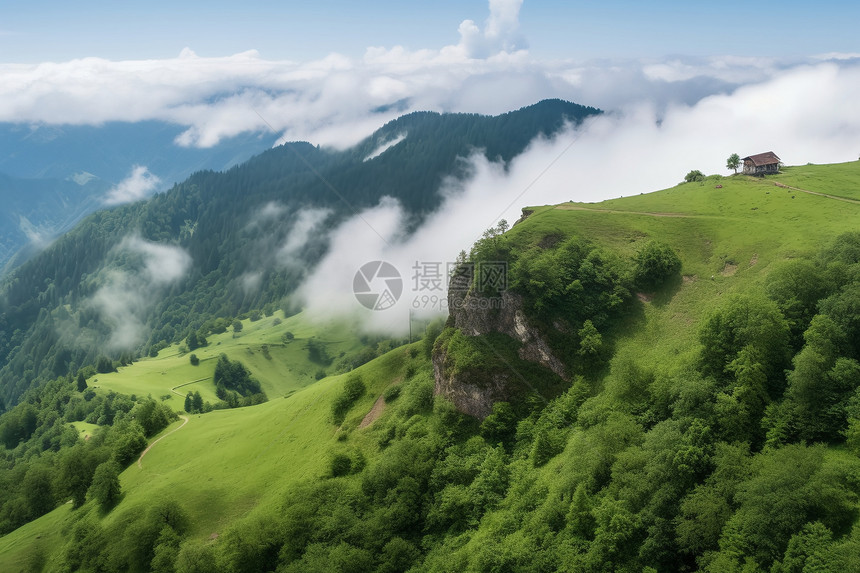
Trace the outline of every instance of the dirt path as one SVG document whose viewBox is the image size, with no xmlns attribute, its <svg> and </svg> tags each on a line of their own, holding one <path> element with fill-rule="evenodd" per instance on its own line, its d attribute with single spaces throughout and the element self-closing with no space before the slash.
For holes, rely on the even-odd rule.
<svg viewBox="0 0 860 573">
<path fill-rule="evenodd" d="M 180 396 L 184 397 L 185 395 L 177 391 L 177 388 L 193 384 L 207 380 L 212 377 L 205 377 L 192 381 L 188 382 L 175 386 L 171 388 L 171 392 L 172 392 Z"/>
<path fill-rule="evenodd" d="M 679 218 L 702 219 L 728 219 L 732 217 L 720 215 L 694 214 L 671 212 L 645 212 L 598 208 L 591 208 L 574 205 L 562 204 L 554 207 L 554 209 L 561 210 L 583 211 L 600 213 L 617 214 L 625 214 L 664 218 Z"/>
<path fill-rule="evenodd" d="M 799 188 L 787 185 L 778 182 L 774 182 L 776 186 L 781 188 L 793 190 L 813 195 L 825 197 L 831 199 L 850 203 L 855 204 L 860 204 L 860 200 L 856 200 L 842 197 L 835 196 L 819 192 L 812 191 Z"/>
<path fill-rule="evenodd" d="M 367 427 L 377 419 L 382 413 L 385 407 L 384 396 L 381 395 L 376 401 L 371 409 L 363 419 L 359 425 L 359 429 Z"/>
<path fill-rule="evenodd" d="M 626 214 L 643 215 L 657 217 L 691 217 L 691 215 L 680 213 L 654 212 L 641 212 L 621 210 L 617 210 L 598 208 L 590 208 L 573 205 L 560 204 L 556 206 L 555 209 L 564 210 L 568 210 L 587 211 L 608 213 L 621 214 Z"/>
<path fill-rule="evenodd" d="M 183 423 L 178 427 L 150 443 L 144 451 L 140 455 L 137 461 L 137 464 L 140 469 L 142 469 L 142 461 L 143 457 L 147 454 L 154 445 L 166 437 L 174 433 L 183 427 L 189 422 L 189 418 L 185 415 L 181 415 L 180 418 L 183 419 Z"/>
</svg>

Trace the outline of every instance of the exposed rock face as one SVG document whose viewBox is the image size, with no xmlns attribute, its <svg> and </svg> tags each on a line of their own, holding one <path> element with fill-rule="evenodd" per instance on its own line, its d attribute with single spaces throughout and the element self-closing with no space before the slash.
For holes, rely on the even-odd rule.
<svg viewBox="0 0 860 573">
<path fill-rule="evenodd" d="M 523 310 L 523 301 L 521 296 L 510 291 L 503 291 L 500 297 L 488 298 L 469 292 L 465 289 L 450 288 L 448 296 L 449 310 L 449 326 L 454 326 L 467 336 L 475 336 L 496 332 L 504 334 L 520 342 L 519 355 L 521 359 L 541 364 L 563 379 L 568 380 L 564 365 L 553 353 L 549 345 L 537 329 L 530 324 Z M 517 382 L 515 372 L 454 373 L 444 348 L 435 350 L 433 357 L 435 380 L 435 393 L 450 399 L 458 410 L 481 419 L 489 415 L 495 402 L 508 400 L 511 396 L 511 384 Z M 460 277 L 465 285 L 471 282 L 471 277 Z M 458 286 L 452 280 L 452 287 Z"/>
<path fill-rule="evenodd" d="M 459 411 L 482 420 L 492 412 L 492 407 L 495 402 L 508 400 L 509 377 L 504 373 L 497 373 L 482 377 L 480 383 L 476 382 L 476 378 L 467 374 L 454 375 L 446 364 L 447 355 L 443 350 L 433 354 L 433 363 L 435 379 L 435 394 L 443 396 L 452 402 Z"/>
<path fill-rule="evenodd" d="M 501 299 L 491 299 L 455 291 L 450 291 L 449 296 L 449 311 L 455 326 L 468 336 L 475 336 L 492 332 L 505 334 L 521 342 L 519 354 L 522 359 L 538 363 L 549 369 L 563 379 L 568 380 L 564 365 L 553 353 L 546 341 L 537 329 L 530 325 L 523 311 L 523 301 L 521 296 L 510 291 L 503 291 Z"/>
</svg>

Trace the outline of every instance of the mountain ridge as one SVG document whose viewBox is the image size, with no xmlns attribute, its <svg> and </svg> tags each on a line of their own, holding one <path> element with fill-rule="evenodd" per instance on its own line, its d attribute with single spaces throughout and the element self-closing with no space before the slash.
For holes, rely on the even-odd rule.
<svg viewBox="0 0 860 573">
<path fill-rule="evenodd" d="M 274 256 L 308 208 L 325 211 L 329 228 L 359 210 L 376 206 L 385 195 L 397 199 L 411 218 L 413 229 L 441 203 L 440 186 L 445 178 L 467 176 L 462 158 L 481 148 L 490 157 L 508 160 L 519 153 L 538 135 L 549 137 L 564 126 L 600 112 L 595 109 L 555 99 L 500 116 L 418 114 L 406 117 L 412 131 L 404 141 L 373 161 L 363 161 L 374 145 L 374 136 L 354 148 L 339 153 L 298 141 L 273 148 L 223 172 L 199 171 L 166 192 L 143 201 L 96 212 L 7 277 L 0 294 L 0 391 L 10 403 L 34 383 L 95 362 L 101 352 L 109 351 L 112 329 L 129 322 L 146 332 L 129 351 L 147 354 L 202 328 L 209 317 L 232 317 L 253 309 L 276 308 L 326 251 L 325 234 L 317 228 L 312 242 L 306 238 L 294 254 L 294 265 L 279 264 Z M 140 253 L 130 259 L 116 247 L 131 244 L 152 253 L 151 245 L 166 245 L 184 251 L 192 262 L 184 276 L 166 287 L 165 295 L 141 306 L 150 296 L 142 291 L 129 308 L 136 309 L 113 317 L 88 302 L 108 290 L 118 271 L 126 272 L 126 280 L 141 276 Z M 58 332 L 78 332 L 74 339 L 102 341 L 86 348 L 65 342 Z M 258 289 L 243 288 L 245 277 L 258 277 Z M 380 130 L 399 130 L 403 123 Z M 264 215 L 269 207 L 277 216 Z"/>
</svg>

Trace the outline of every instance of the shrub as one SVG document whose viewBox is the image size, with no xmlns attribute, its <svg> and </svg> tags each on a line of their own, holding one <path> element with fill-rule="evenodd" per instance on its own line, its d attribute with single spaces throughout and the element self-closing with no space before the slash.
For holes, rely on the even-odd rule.
<svg viewBox="0 0 860 573">
<path fill-rule="evenodd" d="M 199 364 L 199 359 L 196 354 L 191 353 L 190 358 L 190 363 L 194 366 L 200 365 Z"/>
<path fill-rule="evenodd" d="M 96 362 L 96 369 L 98 373 L 108 373 L 116 371 L 112 361 L 108 358 L 104 356 L 100 356 Z"/>
<path fill-rule="evenodd" d="M 208 342 L 205 337 L 201 334 L 194 331 L 191 331 L 186 339 L 186 344 L 189 351 L 192 351 L 198 348 L 206 346 Z"/>
<path fill-rule="evenodd" d="M 705 175 L 701 171 L 697 170 L 692 170 L 684 177 L 684 181 L 688 183 L 691 182 L 699 182 L 705 180 Z"/>
<path fill-rule="evenodd" d="M 401 392 L 401 385 L 394 385 L 385 390 L 383 395 L 385 403 L 390 403 L 399 397 Z"/>
<path fill-rule="evenodd" d="M 426 358 L 431 358 L 434 345 L 435 342 L 441 333 L 444 327 L 444 321 L 440 319 L 437 319 L 428 324 L 422 342 L 422 348 Z"/>
<path fill-rule="evenodd" d="M 647 290 L 657 289 L 673 276 L 679 274 L 681 267 L 681 260 L 670 246 L 654 241 L 650 241 L 641 248 L 634 259 L 634 281 L 637 287 Z"/>
<path fill-rule="evenodd" d="M 330 469 L 332 477 L 337 477 L 347 475 L 349 474 L 352 468 L 352 461 L 350 457 L 344 454 L 336 454 L 332 459 L 330 465 Z"/>
<path fill-rule="evenodd" d="M 366 386 L 360 377 L 354 376 L 348 379 L 345 383 L 342 391 L 336 398 L 332 406 L 332 413 L 334 421 L 338 425 L 342 423 L 347 413 L 354 404 L 366 391 Z"/>
</svg>

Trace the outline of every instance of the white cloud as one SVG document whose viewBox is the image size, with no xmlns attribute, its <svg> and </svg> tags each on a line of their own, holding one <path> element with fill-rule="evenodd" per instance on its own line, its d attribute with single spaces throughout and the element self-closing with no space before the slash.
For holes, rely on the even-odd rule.
<svg viewBox="0 0 860 573">
<path fill-rule="evenodd" d="M 495 113 L 509 111 L 548 97 L 557 97 L 612 110 L 647 98 L 661 109 L 674 102 L 691 103 L 714 93 L 727 93 L 742 83 L 764 81 L 799 61 L 730 57 L 696 58 L 677 57 L 666 61 L 541 61 L 530 56 L 519 32 L 519 13 L 523 0 L 488 0 L 489 16 L 481 26 L 470 19 L 461 23 L 459 43 L 437 49 L 408 50 L 400 46 L 368 48 L 363 57 L 356 59 L 334 54 L 317 61 L 303 62 L 267 60 L 252 50 L 225 57 L 200 57 L 187 47 L 176 58 L 124 61 L 89 58 L 38 64 L 0 64 L 0 121 L 57 124 L 99 124 L 111 121 L 162 120 L 187 127 L 176 141 L 177 145 L 207 147 L 244 132 L 275 130 L 284 140 L 305 140 L 339 148 L 352 146 L 384 123 L 406 112 L 420 110 Z"/>
<path fill-rule="evenodd" d="M 401 133 L 394 138 L 381 143 L 370 153 L 364 158 L 364 162 L 374 159 L 378 157 L 388 150 L 405 140 L 407 136 L 407 133 Z"/>
<path fill-rule="evenodd" d="M 112 256 L 128 259 L 138 258 L 136 267 L 122 270 L 114 269 L 106 272 L 103 284 L 86 303 L 98 310 L 103 321 L 112 330 L 107 345 L 111 350 L 129 350 L 144 341 L 146 334 L 145 317 L 167 288 L 184 277 L 191 265 L 191 257 L 180 247 L 147 241 L 137 236 L 130 236 L 123 240 L 112 252 Z M 83 339 L 93 341 L 94 337 L 89 333 L 84 333 Z M 62 330 L 64 336 L 70 336 L 67 324 Z M 76 337 L 82 333 L 76 332 Z"/>
<path fill-rule="evenodd" d="M 161 180 L 149 171 L 147 167 L 136 165 L 129 176 L 114 187 L 109 190 L 104 200 L 104 204 L 109 205 L 117 205 L 137 201 L 145 198 L 157 188 Z"/>
<path fill-rule="evenodd" d="M 51 244 L 52 237 L 47 230 L 35 226 L 24 216 L 19 214 L 19 228 L 25 235 L 31 246 L 39 250 L 41 250 L 47 247 Z"/>
<path fill-rule="evenodd" d="M 448 52 L 458 52 L 466 57 L 483 59 L 499 53 L 512 53 L 524 48 L 525 40 L 518 34 L 519 22 L 519 11 L 522 5 L 523 0 L 489 0 L 490 14 L 483 31 L 471 20 L 465 20 L 459 25 L 460 42 L 456 49 L 449 48 Z"/>
<path fill-rule="evenodd" d="M 295 258 L 314 236 L 314 233 L 319 231 L 320 226 L 331 214 L 331 210 L 320 208 L 311 208 L 300 211 L 296 220 L 293 224 L 283 244 L 279 247 L 275 256 L 277 263 L 281 266 L 289 266 L 294 264 Z"/>
</svg>

